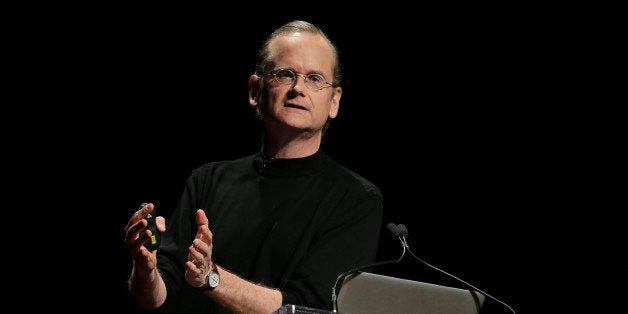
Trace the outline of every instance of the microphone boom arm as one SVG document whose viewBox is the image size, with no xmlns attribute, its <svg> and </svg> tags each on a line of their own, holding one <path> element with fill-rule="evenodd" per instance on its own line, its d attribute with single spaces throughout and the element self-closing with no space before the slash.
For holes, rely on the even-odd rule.
<svg viewBox="0 0 628 314">
<path fill-rule="evenodd" d="M 403 251 L 400 257 L 396 260 L 394 260 L 379 262 L 355 268 L 340 274 L 337 278 L 332 288 L 332 293 L 333 313 L 337 313 L 338 308 L 337 299 L 337 291 L 339 291 L 338 286 L 339 282 L 347 276 L 351 274 L 365 269 L 379 266 L 387 264 L 398 263 L 403 259 L 406 253 L 407 248 L 407 244 L 405 244 L 401 238 L 397 236 L 401 241 Z"/>
</svg>

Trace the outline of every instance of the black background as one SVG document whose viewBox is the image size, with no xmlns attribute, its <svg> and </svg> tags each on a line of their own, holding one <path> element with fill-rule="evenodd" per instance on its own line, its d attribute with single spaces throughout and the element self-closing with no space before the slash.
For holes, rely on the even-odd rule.
<svg viewBox="0 0 628 314">
<path fill-rule="evenodd" d="M 46 127 L 35 136 L 51 147 L 45 156 L 51 161 L 38 164 L 54 171 L 46 176 L 54 199 L 72 219 L 69 227 L 55 227 L 55 234 L 67 239 L 70 255 L 53 257 L 70 268 L 61 277 L 76 275 L 75 285 L 62 302 L 87 302 L 89 308 L 124 312 L 130 310 L 124 285 L 132 261 L 123 245 L 123 228 L 138 203 L 151 200 L 165 216 L 174 208 L 189 172 L 206 162 L 239 157 L 260 150 L 259 125 L 247 103 L 247 81 L 254 68 L 257 49 L 269 31 L 293 19 L 307 19 L 324 29 L 340 49 L 345 81 L 339 116 L 333 123 L 323 148 L 330 156 L 375 183 L 385 196 L 385 212 L 378 261 L 397 259 L 402 249 L 384 227 L 390 221 L 408 226 L 411 251 L 429 263 L 459 277 L 513 307 L 519 313 L 621 313 L 626 295 L 627 261 L 624 215 L 627 182 L 626 99 L 626 29 L 614 10 L 483 7 L 368 7 L 340 12 L 329 2 L 306 9 L 286 6 L 264 10 L 245 4 L 232 8 L 152 2 L 103 2 L 59 8 L 36 31 L 39 51 L 29 51 L 42 63 L 37 81 L 44 82 L 39 95 L 54 103 L 37 112 Z M 400 264 L 381 267 L 379 273 L 458 287 L 465 287 L 408 256 Z M 488 299 L 483 313 L 509 313 L 501 304 Z"/>
</svg>

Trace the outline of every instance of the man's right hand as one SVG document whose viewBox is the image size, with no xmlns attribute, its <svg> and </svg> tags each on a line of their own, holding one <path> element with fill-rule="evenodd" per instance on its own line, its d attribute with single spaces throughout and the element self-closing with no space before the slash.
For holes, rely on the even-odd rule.
<svg viewBox="0 0 628 314">
<path fill-rule="evenodd" d="M 156 256 L 156 250 L 150 251 L 143 245 L 151 239 L 152 232 L 146 228 L 148 225 L 146 218 L 148 214 L 152 213 L 155 207 L 153 203 L 147 203 L 133 214 L 125 228 L 125 238 L 124 243 L 129 250 L 133 258 L 135 271 L 150 272 L 155 269 L 157 261 Z M 156 216 L 155 220 L 157 231 L 161 233 L 165 232 L 166 230 L 165 218 L 161 216 Z"/>
</svg>

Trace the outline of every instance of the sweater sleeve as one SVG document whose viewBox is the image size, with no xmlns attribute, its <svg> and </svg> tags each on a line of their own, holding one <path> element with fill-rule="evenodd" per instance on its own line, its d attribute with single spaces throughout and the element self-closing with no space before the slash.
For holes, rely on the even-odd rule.
<svg viewBox="0 0 628 314">
<path fill-rule="evenodd" d="M 167 299 L 161 310 L 168 311 L 177 307 L 181 292 L 185 290 L 183 286 L 186 285 L 184 278 L 185 271 L 184 267 L 187 260 L 188 252 L 188 248 L 194 238 L 197 231 L 196 222 L 196 211 L 194 207 L 198 182 L 197 177 L 197 173 L 194 171 L 187 181 L 177 207 L 170 217 L 168 217 L 166 230 L 162 236 L 162 242 L 158 251 L 158 268 L 165 283 L 167 288 Z"/>
</svg>

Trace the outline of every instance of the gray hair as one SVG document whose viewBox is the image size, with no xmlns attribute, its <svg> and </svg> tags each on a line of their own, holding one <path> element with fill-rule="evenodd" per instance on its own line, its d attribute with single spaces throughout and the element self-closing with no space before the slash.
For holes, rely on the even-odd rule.
<svg viewBox="0 0 628 314">
<path fill-rule="evenodd" d="M 263 43 L 258 53 L 257 59 L 258 59 L 255 72 L 258 76 L 262 76 L 265 72 L 266 66 L 272 61 L 268 59 L 270 54 L 269 47 L 272 40 L 279 36 L 291 34 L 297 32 L 303 32 L 317 34 L 323 37 L 332 49 L 335 64 L 333 69 L 334 75 L 332 82 L 332 86 L 335 87 L 340 86 L 342 77 L 341 76 L 341 70 L 338 49 L 329 38 L 320 28 L 309 22 L 300 20 L 296 20 L 287 23 L 274 30 L 266 39 Z"/>
</svg>

